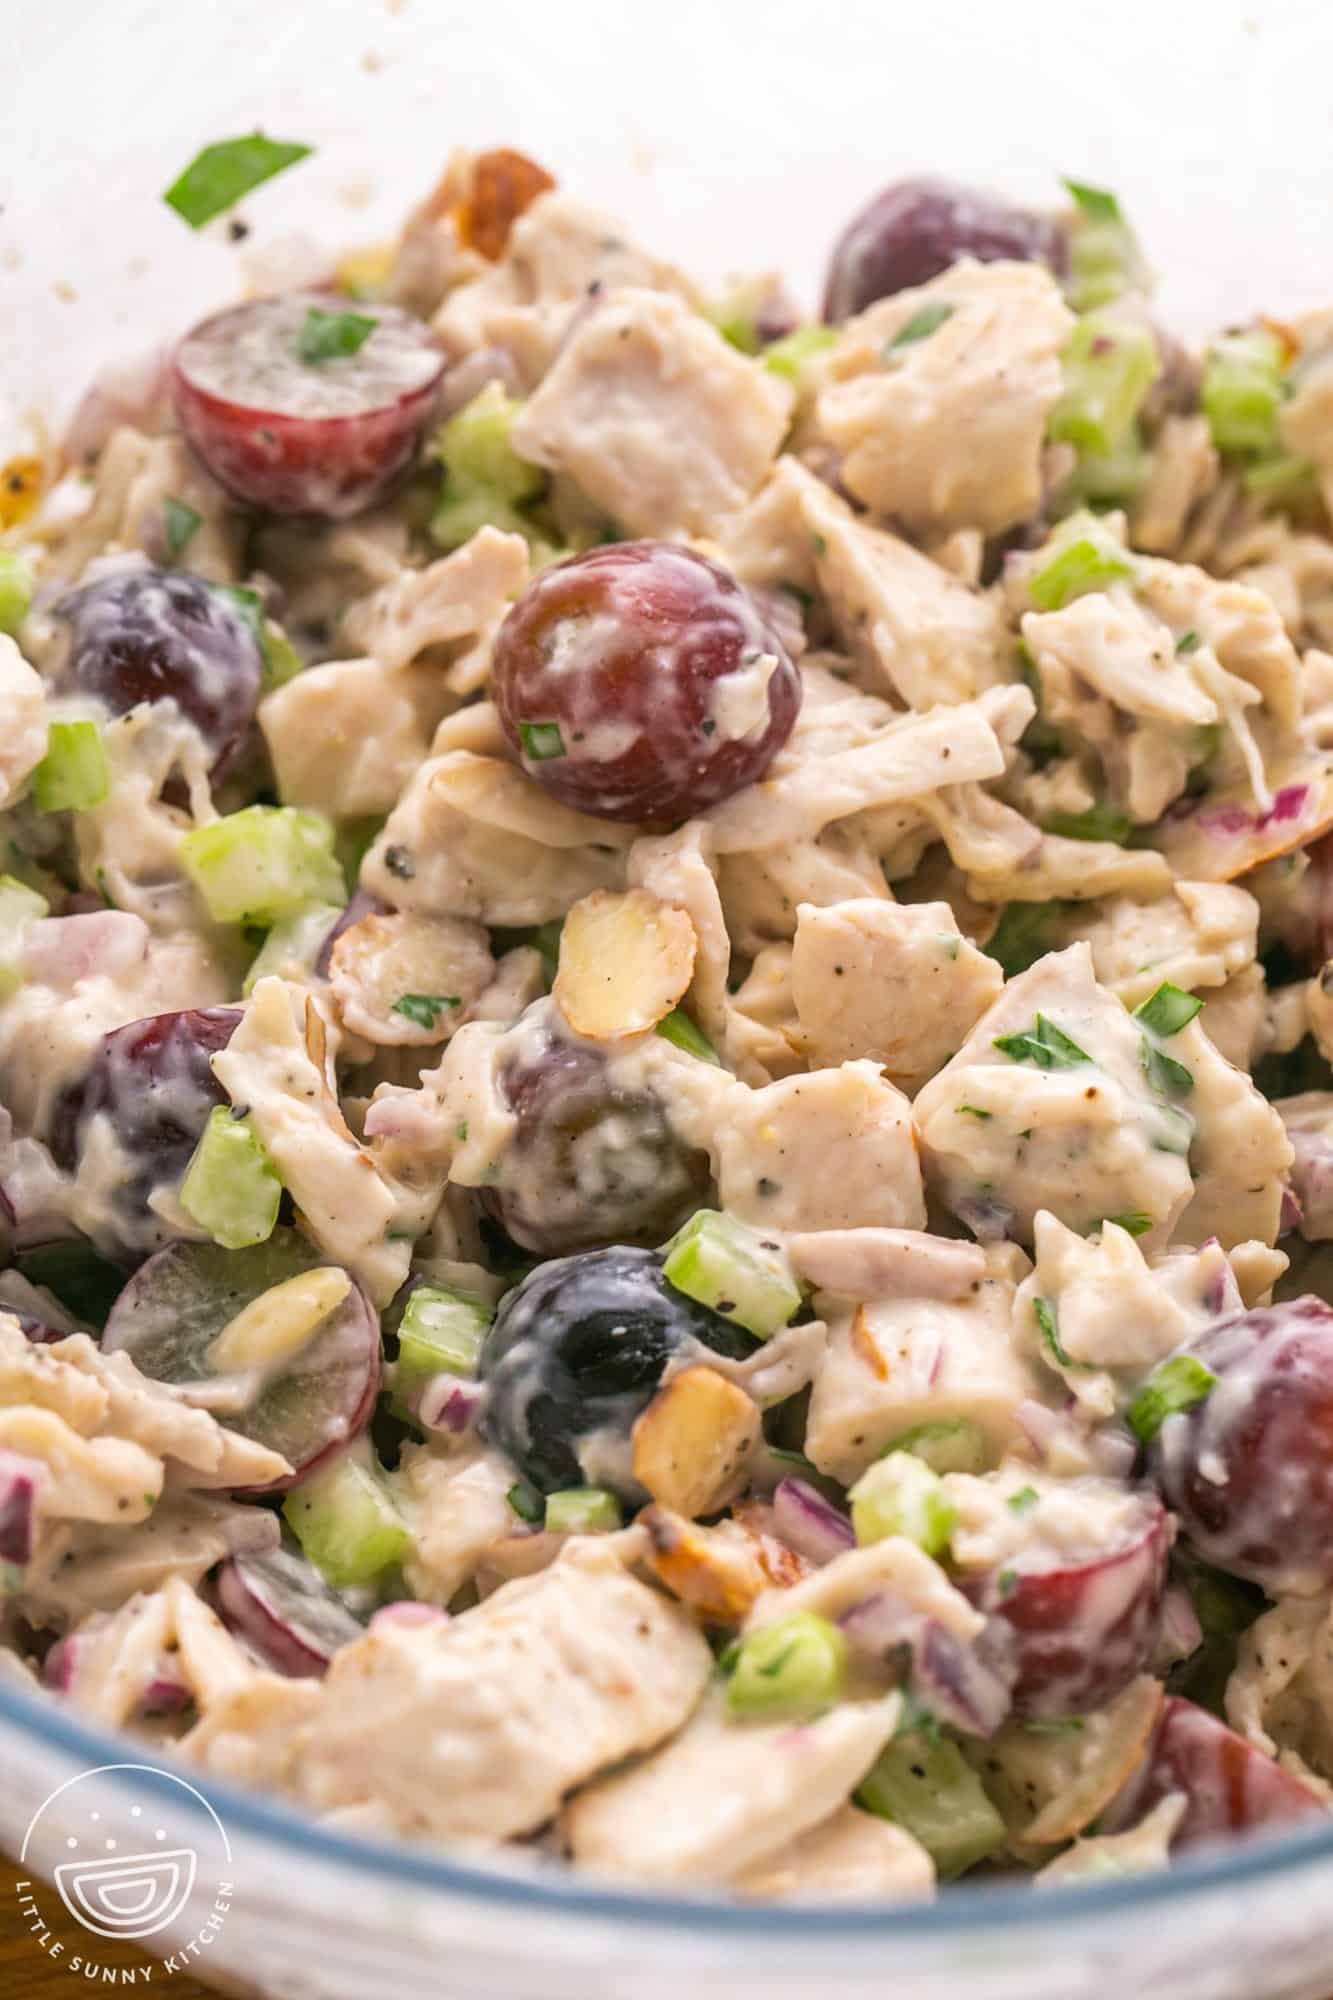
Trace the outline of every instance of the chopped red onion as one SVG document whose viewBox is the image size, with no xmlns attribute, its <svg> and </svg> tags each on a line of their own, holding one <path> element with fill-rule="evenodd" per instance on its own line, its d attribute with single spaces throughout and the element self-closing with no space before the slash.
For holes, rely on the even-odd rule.
<svg viewBox="0 0 1333 2000">
<path fill-rule="evenodd" d="M 192 1691 L 183 1682 L 159 1676 L 149 1682 L 136 1705 L 136 1713 L 142 1717 L 175 1715 L 190 1707 L 193 1701 Z"/>
<path fill-rule="evenodd" d="M 370 1619 L 369 1630 L 374 1631 L 389 1627 L 407 1628 L 447 1622 L 450 1614 L 439 1606 L 412 1600 L 396 1600 L 377 1609 Z"/>
<path fill-rule="evenodd" d="M 416 1400 L 415 1417 L 424 1429 L 457 1436 L 468 1430 L 475 1421 L 485 1399 L 485 1389 L 479 1384 L 444 1370 L 426 1380 Z"/>
<path fill-rule="evenodd" d="M 35 1538 L 37 1494 L 45 1469 L 36 1461 L 11 1452 L 0 1452 L 0 1561 L 23 1567 L 31 1560 Z"/>
<path fill-rule="evenodd" d="M 1012 1638 L 999 1621 L 990 1620 L 975 1642 L 963 1642 L 939 1620 L 922 1613 L 894 1591 L 883 1589 L 852 1607 L 837 1620 L 853 1651 L 891 1666 L 896 1655 L 905 1653 L 910 1663 L 907 1671 L 912 1693 L 943 1723 L 971 1736 L 990 1737 L 1009 1714 L 1015 1670 Z"/>
<path fill-rule="evenodd" d="M 773 1525 L 778 1536 L 799 1555 L 821 1566 L 856 1545 L 850 1520 L 803 1479 L 789 1477 L 780 1481 L 772 1497 Z"/>
<path fill-rule="evenodd" d="M 1163 1599 L 1157 1643 L 1151 1663 L 1153 1673 L 1165 1674 L 1170 1667 L 1191 1657 L 1203 1642 L 1203 1630 L 1188 1591 L 1182 1585 L 1172 1585 L 1167 1590 Z"/>
</svg>

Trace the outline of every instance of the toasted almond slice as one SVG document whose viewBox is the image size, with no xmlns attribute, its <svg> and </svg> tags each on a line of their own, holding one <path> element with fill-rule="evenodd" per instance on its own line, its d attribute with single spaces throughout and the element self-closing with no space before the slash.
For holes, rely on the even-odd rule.
<svg viewBox="0 0 1333 2000">
<path fill-rule="evenodd" d="M 760 1438 L 760 1411 L 743 1390 L 709 1367 L 689 1367 L 670 1379 L 634 1423 L 632 1434 L 632 1466 L 634 1475 L 655 1500 L 690 1519 L 717 1510 L 737 1491 L 746 1465 Z"/>
<path fill-rule="evenodd" d="M 743 1531 L 737 1533 L 732 1522 L 703 1528 L 663 1506 L 653 1505 L 641 1512 L 637 1522 L 649 1532 L 647 1563 L 662 1584 L 675 1596 L 709 1621 L 729 1624 L 742 1622 L 759 1596 L 773 1584 L 756 1542 Z"/>
<path fill-rule="evenodd" d="M 1153 1677 L 1143 1674 L 1105 1707 L 1080 1719 L 1081 1727 L 1064 1729 L 1060 1724 L 1009 1722 L 987 1743 L 977 1743 L 971 1755 L 988 1793 L 1004 1819 L 1014 1846 L 1027 1854 L 1071 1840 L 1091 1824 L 1120 1789 L 1145 1752 L 1162 1705 L 1163 1688 Z"/>
<path fill-rule="evenodd" d="M 329 1266 L 301 1273 L 266 1290 L 230 1320 L 210 1346 L 208 1357 L 211 1368 L 221 1375 L 262 1367 L 267 1368 L 285 1361 L 301 1349 L 348 1296 L 353 1281 L 341 1267 Z"/>
<path fill-rule="evenodd" d="M 483 927 L 460 919 L 432 917 L 415 913 L 369 914 L 338 937 L 330 955 L 329 978 L 344 1026 L 377 1046 L 426 1046 L 443 1043 L 493 978 L 495 967 Z"/>
<path fill-rule="evenodd" d="M 574 905 L 566 918 L 561 937 L 559 968 L 554 984 L 554 997 L 574 1031 L 596 1041 L 646 1032 L 669 1013 L 686 992 L 692 979 L 698 940 L 688 914 L 639 887 L 622 893 L 598 889 Z"/>
</svg>

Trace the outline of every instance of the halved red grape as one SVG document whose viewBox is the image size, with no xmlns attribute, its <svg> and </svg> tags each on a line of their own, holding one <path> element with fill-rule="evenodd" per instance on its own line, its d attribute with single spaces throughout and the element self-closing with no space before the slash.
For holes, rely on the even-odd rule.
<svg viewBox="0 0 1333 2000">
<path fill-rule="evenodd" d="M 711 1170 L 706 1156 L 685 1146 L 673 1131 L 661 1102 L 644 1088 L 627 1089 L 615 1082 L 604 1057 L 589 1044 L 568 1040 L 551 1028 L 548 1008 L 546 1030 L 524 1031 L 520 1052 L 503 1061 L 498 1074 L 502 1093 L 517 1122 L 516 1133 L 483 1197 L 514 1241 L 534 1251 L 559 1254 L 617 1244 L 651 1247 L 661 1243 L 708 1197 Z"/>
<path fill-rule="evenodd" d="M 168 1240 L 173 1231 L 149 1205 L 154 1192 L 178 1186 L 213 1108 L 227 1100 L 211 1069 L 211 1056 L 226 1046 L 242 1016 L 239 1008 L 226 1007 L 154 1015 L 107 1033 L 83 1078 L 65 1088 L 54 1104 L 47 1140 L 55 1163 L 66 1173 L 76 1173 L 91 1121 L 100 1113 L 109 1121 L 114 1139 L 133 1165 L 114 1196 L 117 1242 L 129 1249 L 149 1250 Z"/>
<path fill-rule="evenodd" d="M 173 393 L 177 418 L 190 445 L 213 476 L 239 500 L 274 513 L 341 519 L 371 506 L 413 459 L 433 413 L 447 358 L 424 322 L 403 308 L 381 304 L 353 309 L 346 300 L 314 290 L 246 302 L 206 320 L 182 340 L 173 363 Z M 305 335 L 311 314 L 372 318 L 375 326 L 356 349 L 309 360 Z"/>
<path fill-rule="evenodd" d="M 965 1589 L 982 1610 L 1011 1627 L 1016 1642 L 1013 1708 L 1020 1716 L 1059 1717 L 1081 1714 L 1110 1702 L 1143 1668 L 1152 1650 L 1166 1584 L 1169 1533 L 1166 1513 L 1154 1495 L 1137 1495 L 1119 1506 L 1113 1543 L 1081 1554 L 1035 1545 Z"/>
<path fill-rule="evenodd" d="M 1184 1796 L 1187 1810 L 1171 1844 L 1176 1851 L 1267 1827 L 1291 1824 L 1326 1813 L 1327 1808 L 1310 1788 L 1205 1710 L 1180 1696 L 1168 1696 L 1143 1762 L 1100 1819 L 1100 1830 L 1111 1834 L 1137 1824 L 1158 1802 L 1173 1792 Z"/>
<path fill-rule="evenodd" d="M 70 644 L 59 673 L 59 684 L 98 698 L 116 716 L 144 703 L 174 701 L 185 718 L 197 727 L 219 770 L 235 755 L 250 728 L 261 690 L 262 661 L 258 637 L 236 604 L 226 594 L 185 573 L 144 568 L 108 575 L 63 597 L 54 610 L 70 626 Z"/>
<path fill-rule="evenodd" d="M 493 653 L 492 688 L 504 731 L 531 776 L 563 803 L 599 817 L 632 822 L 683 821 L 760 778 L 793 729 L 801 703 L 801 679 L 781 640 L 748 591 L 721 565 L 676 545 L 641 540 L 598 547 L 545 569 L 519 598 L 499 630 Z"/>
<path fill-rule="evenodd" d="M 1309 1296 L 1246 1312 L 1210 1328 L 1192 1343 L 1188 1353 L 1216 1377 L 1215 1386 L 1194 1405 L 1167 1416 L 1149 1447 L 1149 1471 L 1193 1547 L 1212 1565 L 1258 1583 L 1270 1594 L 1315 1595 L 1333 1582 L 1333 1307 Z"/>
<path fill-rule="evenodd" d="M 364 1628 L 311 1563 L 293 1551 L 280 1549 L 264 1554 L 234 1556 L 224 1563 L 214 1579 L 214 1596 L 219 1614 L 228 1627 L 246 1640 L 275 1672 L 293 1677 L 322 1676 L 338 1649 L 361 1635 Z"/>
<path fill-rule="evenodd" d="M 303 1476 L 365 1428 L 373 1409 L 380 1378 L 381 1352 L 378 1317 L 357 1282 L 304 1344 L 268 1371 L 257 1371 L 250 1399 L 233 1407 L 239 1376 L 214 1372 L 209 1357 L 214 1342 L 235 1317 L 270 1288 L 332 1263 L 294 1230 L 279 1227 L 265 1244 L 237 1252 L 198 1242 L 175 1243 L 147 1261 L 124 1288 L 108 1320 L 102 1343 L 108 1351 L 127 1351 L 141 1371 L 157 1380 L 193 1389 L 192 1400 L 214 1411 L 220 1422 L 283 1455 L 293 1465 L 293 1478 Z M 275 1482 L 275 1491 L 293 1482 Z"/>
<path fill-rule="evenodd" d="M 935 178 L 923 177 L 896 182 L 880 192 L 849 223 L 833 248 L 826 284 L 822 317 L 836 323 L 858 312 L 879 299 L 929 280 L 961 259 L 1037 261 L 1062 274 L 1068 268 L 1068 236 L 1056 218 L 1005 204 L 989 194 Z"/>
</svg>

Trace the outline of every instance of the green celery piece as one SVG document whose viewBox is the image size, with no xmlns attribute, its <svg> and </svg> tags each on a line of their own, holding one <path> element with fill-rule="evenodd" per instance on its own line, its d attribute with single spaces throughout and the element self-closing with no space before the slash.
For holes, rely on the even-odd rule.
<svg viewBox="0 0 1333 2000">
<path fill-rule="evenodd" d="M 1141 248 L 1117 198 L 1108 190 L 1066 178 L 1064 184 L 1077 206 L 1069 239 L 1070 273 L 1065 288 L 1070 305 L 1083 314 L 1105 306 L 1131 289 L 1144 289 L 1149 276 Z"/>
<path fill-rule="evenodd" d="M 721 1067 L 721 1060 L 713 1046 L 684 1010 L 677 1006 L 657 1023 L 655 1032 L 684 1051 L 702 1060 Z"/>
<path fill-rule="evenodd" d="M 28 566 L 18 554 L 10 550 L 0 548 L 0 633 L 11 636 L 17 633 L 30 608 L 34 580 Z"/>
<path fill-rule="evenodd" d="M 1042 823 L 1042 830 L 1046 833 L 1080 841 L 1105 842 L 1124 845 L 1132 828 L 1129 818 L 1106 802 L 1101 802 L 1080 813 L 1052 813 Z"/>
<path fill-rule="evenodd" d="M 943 1879 L 953 1879 L 1000 1849 L 1006 1837 L 1003 1819 L 987 1796 L 980 1779 L 951 1739 L 920 1732 L 896 1738 L 885 1748 L 855 1794 L 856 1802 L 868 1811 L 904 1827 L 927 1849 Z"/>
<path fill-rule="evenodd" d="M 482 1297 L 450 1286 L 422 1283 L 410 1291 L 398 1328 L 398 1357 L 395 1365 L 393 1399 L 395 1406 L 406 1413 L 415 1394 L 435 1375 L 448 1372 L 468 1379 L 475 1376 L 481 1349 L 492 1318 L 492 1309 Z"/>
<path fill-rule="evenodd" d="M 305 906 L 274 924 L 248 970 L 243 981 L 243 996 L 248 997 L 258 980 L 269 975 L 300 981 L 310 974 L 330 932 L 342 914 L 343 905 L 317 902 Z"/>
<path fill-rule="evenodd" d="M 538 1492 L 524 1481 L 518 1481 L 507 1491 L 506 1500 L 510 1508 L 519 1518 L 532 1525 L 544 1522 L 544 1499 Z"/>
<path fill-rule="evenodd" d="M 243 1249 L 266 1241 L 276 1226 L 283 1186 L 263 1145 L 246 1120 L 236 1118 L 228 1107 L 214 1107 L 179 1187 L 183 1210 L 217 1243 L 229 1250 Z"/>
<path fill-rule="evenodd" d="M 1206 1398 L 1216 1384 L 1217 1376 L 1196 1356 L 1181 1353 L 1165 1361 L 1150 1375 L 1131 1400 L 1126 1413 L 1126 1422 L 1142 1444 L 1150 1444 L 1156 1437 L 1169 1416 L 1190 1409 Z"/>
<path fill-rule="evenodd" d="M 728 343 L 742 353 L 752 356 L 759 354 L 761 343 L 756 324 L 756 316 L 768 286 L 763 281 L 741 280 L 731 286 L 723 296 L 706 308 L 706 317 Z"/>
<path fill-rule="evenodd" d="M 1157 342 L 1144 322 L 1117 318 L 1110 312 L 1091 312 L 1079 319 L 1062 355 L 1064 390 L 1048 421 L 1048 434 L 1053 441 L 1071 443 L 1081 455 L 1110 459 L 1132 438 L 1137 415 L 1161 365 Z"/>
<path fill-rule="evenodd" d="M 1278 507 L 1308 507 L 1318 500 L 1319 494 L 1317 475 L 1311 461 L 1279 452 L 1259 459 L 1244 468 L 1240 482 L 1247 494 Z"/>
<path fill-rule="evenodd" d="M 884 1456 L 898 1452 L 910 1453 L 919 1458 L 934 1472 L 941 1475 L 952 1472 L 980 1474 L 989 1468 L 992 1456 L 987 1440 L 977 1424 L 969 1418 L 953 1417 L 925 1421 L 900 1434 L 886 1446 Z"/>
<path fill-rule="evenodd" d="M 1057 550 L 1028 579 L 1029 594 L 1036 609 L 1043 611 L 1059 610 L 1081 594 L 1104 589 L 1118 580 L 1132 579 L 1137 573 L 1132 555 L 1089 518 L 1086 528 L 1080 523 L 1074 532 L 1063 537 Z"/>
<path fill-rule="evenodd" d="M 1147 1030 L 1160 1037 L 1169 1037 L 1181 1031 L 1200 1013 L 1204 1003 L 1169 981 L 1164 981 L 1134 1011 L 1134 1018 Z"/>
<path fill-rule="evenodd" d="M 231 207 L 254 188 L 310 155 L 313 148 L 298 142 L 274 141 L 259 132 L 205 146 L 165 192 L 163 199 L 195 230 Z"/>
<path fill-rule="evenodd" d="M 804 386 L 808 363 L 834 345 L 840 336 L 840 329 L 820 324 L 811 324 L 797 328 L 765 349 L 762 356 L 764 367 L 791 383 L 799 392 Z"/>
<path fill-rule="evenodd" d="M 1263 327 L 1224 336 L 1213 344 L 1205 362 L 1200 399 L 1213 441 L 1220 452 L 1276 454 L 1280 447 L 1278 417 L 1285 395 L 1283 349 L 1277 336 Z"/>
<path fill-rule="evenodd" d="M 0 875 L 0 998 L 7 998 L 21 986 L 24 980 L 24 935 L 29 924 L 48 915 L 50 906 L 45 897 L 12 875 Z"/>
<path fill-rule="evenodd" d="M 461 492 L 483 491 L 515 504 L 534 498 L 543 489 L 546 477 L 542 469 L 521 458 L 509 443 L 510 428 L 523 407 L 520 399 L 511 398 L 499 382 L 491 382 L 442 426 L 435 439 L 435 453 L 444 466 L 448 480 L 457 483 Z"/>
<path fill-rule="evenodd" d="M 548 1533 L 593 1534 L 613 1532 L 622 1525 L 620 1505 L 615 1495 L 605 1489 L 582 1487 L 559 1490 L 546 1497 L 544 1525 Z"/>
<path fill-rule="evenodd" d="M 306 1556 L 336 1589 L 369 1586 L 407 1556 L 413 1543 L 410 1531 L 378 1471 L 354 1451 L 348 1451 L 314 1472 L 286 1495 L 282 1508 L 283 1516 Z"/>
<path fill-rule="evenodd" d="M 784 1248 L 758 1231 L 718 1211 L 702 1210 L 690 1218 L 664 1248 L 663 1276 L 680 1292 L 739 1325 L 763 1341 L 789 1323 L 801 1303 L 802 1295 Z"/>
<path fill-rule="evenodd" d="M 32 797 L 38 811 L 88 810 L 105 801 L 109 791 L 109 770 L 100 732 L 92 720 L 54 721 L 49 725 L 46 755 L 32 774 Z"/>
<path fill-rule="evenodd" d="M 873 1463 L 850 1490 L 849 1497 L 853 1525 L 858 1543 L 864 1545 L 899 1535 L 918 1545 L 927 1556 L 938 1557 L 946 1551 L 956 1522 L 956 1512 L 943 1491 L 939 1475 L 919 1457 L 907 1451 L 896 1451 Z"/>
<path fill-rule="evenodd" d="M 726 1691 L 726 1709 L 733 1720 L 809 1719 L 835 1704 L 843 1691 L 847 1664 L 847 1643 L 836 1625 L 812 1612 L 800 1612 L 777 1618 L 742 1639 Z"/>
<path fill-rule="evenodd" d="M 562 758 L 566 755 L 566 749 L 559 723 L 543 721 L 539 722 L 520 722 L 518 727 L 522 751 L 527 758 L 534 762 L 539 762 Z"/>
<path fill-rule="evenodd" d="M 211 916 L 220 923 L 238 922 L 269 927 L 317 902 L 346 903 L 345 883 L 334 854 L 334 826 L 324 815 L 296 808 L 255 805 L 190 831 L 180 843 L 181 864 L 201 894 Z"/>
</svg>

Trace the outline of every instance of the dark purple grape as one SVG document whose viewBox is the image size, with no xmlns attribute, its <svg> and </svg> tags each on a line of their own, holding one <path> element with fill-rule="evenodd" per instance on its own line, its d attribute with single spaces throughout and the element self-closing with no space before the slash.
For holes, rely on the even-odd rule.
<svg viewBox="0 0 1333 2000">
<path fill-rule="evenodd" d="M 721 565 L 680 546 L 639 540 L 599 547 L 543 570 L 510 610 L 495 641 L 492 686 L 504 732 L 531 776 L 562 803 L 599 817 L 630 822 L 678 822 L 704 811 L 761 777 L 794 728 L 801 701 L 800 674 L 755 600 Z"/>
<path fill-rule="evenodd" d="M 55 608 L 71 629 L 69 649 L 59 678 L 62 686 L 99 699 L 116 716 L 144 703 L 174 701 L 184 717 L 195 725 L 212 755 L 215 773 L 236 755 L 253 721 L 262 683 L 262 657 L 257 633 L 236 601 L 190 574 L 156 569 L 137 569 L 104 577 L 65 596 Z"/>
<path fill-rule="evenodd" d="M 109 1121 L 116 1141 L 132 1165 L 116 1195 L 118 1242 L 127 1249 L 149 1250 L 170 1238 L 170 1229 L 148 1204 L 155 1191 L 178 1186 L 213 1108 L 227 1100 L 211 1069 L 210 1057 L 227 1045 L 241 1017 L 240 1008 L 227 1007 L 153 1015 L 106 1034 L 83 1079 L 66 1087 L 55 1103 L 47 1138 L 54 1161 L 65 1173 L 77 1173 L 90 1122 L 100 1114 Z"/>
<path fill-rule="evenodd" d="M 1314 1594 L 1333 1583 L 1333 1308 L 1318 1298 L 1307 1297 L 1249 1311 L 1209 1328 L 1190 1345 L 1189 1355 L 1215 1377 L 1215 1386 L 1191 1406 L 1167 1416 L 1149 1447 L 1148 1469 L 1195 1550 L 1212 1565 L 1258 1583 L 1269 1595 Z"/>
<path fill-rule="evenodd" d="M 899 181 L 882 190 L 845 228 L 831 255 L 822 312 L 826 322 L 840 322 L 880 299 L 928 281 L 965 256 L 984 262 L 1006 260 L 1042 262 L 1059 274 L 1068 269 L 1067 233 L 1054 217 L 1011 206 L 986 193 L 931 177 Z"/>
<path fill-rule="evenodd" d="M 333 1263 L 294 1230 L 277 1228 L 265 1244 L 233 1252 L 211 1243 L 177 1242 L 147 1261 L 124 1288 L 108 1320 L 102 1340 L 106 1351 L 126 1351 L 143 1373 L 168 1384 L 194 1386 L 197 1400 L 208 1406 L 200 1387 L 218 1379 L 210 1356 L 214 1342 L 236 1316 L 272 1287 Z M 227 1426 L 283 1455 L 293 1466 L 292 1479 L 275 1482 L 274 1491 L 292 1484 L 364 1430 L 373 1410 L 382 1370 L 379 1318 L 356 1282 L 305 1343 L 272 1369 L 255 1371 L 254 1401 L 241 1410 L 224 1403 L 217 1414 Z"/>
<path fill-rule="evenodd" d="M 692 1344 L 738 1360 L 753 1350 L 753 1340 L 730 1322 L 679 1293 L 664 1279 L 661 1258 L 647 1251 L 614 1247 L 541 1265 L 504 1297 L 482 1348 L 478 1370 L 488 1392 L 481 1428 L 543 1493 L 590 1482 L 578 1456 L 581 1443 L 594 1435 L 628 1444 L 633 1423 L 657 1391 L 668 1362 Z M 603 1448 L 594 1467 L 597 1485 L 617 1484 Z M 643 1497 L 628 1473 L 616 1488 L 629 1500 Z"/>
<path fill-rule="evenodd" d="M 613 1082 L 605 1058 L 587 1043 L 569 1041 L 548 1028 L 544 1035 L 524 1037 L 524 1055 L 509 1058 L 500 1069 L 501 1091 L 518 1124 L 514 1137 L 484 1193 L 488 1206 L 516 1243 L 542 1253 L 563 1253 L 615 1243 L 651 1246 L 662 1243 L 709 1196 L 710 1170 L 706 1156 L 681 1144 L 656 1097 L 640 1087 L 629 1091 Z"/>
<path fill-rule="evenodd" d="M 327 293 L 301 292 L 248 301 L 203 321 L 182 341 L 174 360 L 173 393 L 177 418 L 190 445 L 218 482 L 247 504 L 277 513 L 340 519 L 370 507 L 412 461 L 432 417 L 447 358 L 424 321 L 400 307 L 377 304 L 360 314 L 375 324 L 356 350 L 302 358 L 303 337 L 312 314 L 346 316 L 347 302 Z"/>
</svg>

